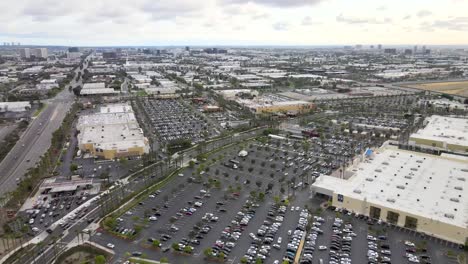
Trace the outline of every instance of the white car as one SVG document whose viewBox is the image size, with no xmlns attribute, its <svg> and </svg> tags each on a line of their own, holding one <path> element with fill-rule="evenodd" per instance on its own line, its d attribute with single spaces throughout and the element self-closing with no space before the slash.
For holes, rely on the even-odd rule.
<svg viewBox="0 0 468 264">
<path fill-rule="evenodd" d="M 318 249 L 321 250 L 326 250 L 327 248 L 328 247 L 321 245 L 323 246 L 319 246 Z"/>
<path fill-rule="evenodd" d="M 153 216 L 152 216 L 148 218 L 150 219 L 148 220 L 153 221 L 157 221 L 157 217 Z"/>
<path fill-rule="evenodd" d="M 277 243 L 280 244 L 281 244 L 282 240 L 282 237 L 278 237 Z"/>
<path fill-rule="evenodd" d="M 109 244 L 108 242 L 107 247 L 112 249 L 116 246 L 114 244 L 110 243 Z"/>
</svg>

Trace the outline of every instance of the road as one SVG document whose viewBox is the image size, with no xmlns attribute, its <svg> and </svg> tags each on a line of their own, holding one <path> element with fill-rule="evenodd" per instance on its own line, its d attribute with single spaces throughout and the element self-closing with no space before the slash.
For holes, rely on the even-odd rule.
<svg viewBox="0 0 468 264">
<path fill-rule="evenodd" d="M 63 120 L 73 103 L 74 99 L 74 94 L 67 89 L 70 84 L 73 87 L 83 84 L 81 78 L 78 82 L 74 79 L 58 94 L 54 98 L 44 101 L 46 106 L 39 116 L 33 119 L 14 147 L 0 164 L 0 197 L 8 196 L 7 193 L 15 189 L 17 184 L 17 179 L 22 179 L 27 171 L 35 166 L 36 163 L 40 161 L 40 156 L 44 154 L 50 146 L 53 132 L 61 126 Z M 74 71 L 77 73 L 87 68 L 88 64 L 86 61 L 82 70 L 78 68 Z M 4 198 L 1 203 L 2 206 L 9 200 Z"/>
</svg>

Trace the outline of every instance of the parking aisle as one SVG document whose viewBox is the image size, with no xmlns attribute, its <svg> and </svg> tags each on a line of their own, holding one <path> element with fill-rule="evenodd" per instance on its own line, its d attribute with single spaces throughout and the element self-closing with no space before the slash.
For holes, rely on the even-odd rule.
<svg viewBox="0 0 468 264">
<path fill-rule="evenodd" d="M 252 240 L 249 236 L 250 232 L 256 234 L 258 229 L 262 225 L 264 220 L 266 220 L 266 217 L 272 203 L 265 202 L 260 204 L 260 207 L 257 208 L 255 215 L 249 223 L 246 229 L 243 231 L 241 236 L 237 242 L 237 246 L 232 249 L 230 256 L 233 260 L 232 259 L 233 263 L 239 263 L 235 261 L 238 260 L 244 256 L 251 244 Z"/>
<path fill-rule="evenodd" d="M 276 260 L 277 260 L 281 263 L 284 256 L 286 252 L 287 245 L 289 240 L 288 231 L 290 230 L 294 231 L 297 225 L 299 218 L 300 211 L 290 211 L 290 207 L 287 207 L 287 211 L 284 218 L 281 226 L 278 231 L 273 244 L 277 244 L 278 239 L 280 236 L 282 241 L 279 245 L 281 246 L 280 250 L 272 248 L 270 257 L 268 258 L 266 263 L 271 263 Z"/>
</svg>

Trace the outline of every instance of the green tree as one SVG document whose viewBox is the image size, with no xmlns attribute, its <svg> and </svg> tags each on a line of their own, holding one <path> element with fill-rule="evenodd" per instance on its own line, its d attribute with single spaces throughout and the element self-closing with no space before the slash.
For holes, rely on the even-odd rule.
<svg viewBox="0 0 468 264">
<path fill-rule="evenodd" d="M 95 258 L 95 259 L 94 263 L 97 264 L 104 264 L 106 263 L 106 259 L 105 256 L 101 255 L 97 255 Z"/>
<path fill-rule="evenodd" d="M 155 247 L 160 247 L 161 245 L 160 241 L 158 240 L 153 240 L 152 245 Z"/>
<path fill-rule="evenodd" d="M 240 260 L 241 263 L 246 264 L 248 261 L 246 257 L 242 257 Z"/>
<path fill-rule="evenodd" d="M 258 198 L 260 201 L 264 201 L 265 195 L 265 193 L 261 192 L 258 194 Z"/>
<path fill-rule="evenodd" d="M 184 250 L 185 253 L 191 254 L 193 252 L 193 248 L 190 246 L 185 246 L 183 250 Z"/>
<path fill-rule="evenodd" d="M 171 247 L 172 247 L 173 250 L 178 251 L 180 250 L 179 244 L 177 243 L 173 243 Z"/>
<path fill-rule="evenodd" d="M 73 172 L 77 170 L 78 169 L 78 165 L 74 163 L 73 162 L 70 166 L 70 170 Z"/>
<path fill-rule="evenodd" d="M 277 205 L 280 201 L 280 197 L 278 196 L 274 196 L 275 205 L 276 203 Z"/>
<path fill-rule="evenodd" d="M 206 248 L 203 252 L 206 257 L 211 257 L 213 254 L 212 248 Z"/>
<path fill-rule="evenodd" d="M 219 259 L 224 260 L 225 256 L 226 255 L 222 252 L 220 252 L 220 254 L 218 256 Z"/>
</svg>

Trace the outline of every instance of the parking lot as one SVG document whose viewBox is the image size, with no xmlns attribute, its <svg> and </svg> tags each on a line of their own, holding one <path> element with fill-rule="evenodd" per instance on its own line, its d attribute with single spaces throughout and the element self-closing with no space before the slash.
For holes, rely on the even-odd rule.
<svg viewBox="0 0 468 264">
<path fill-rule="evenodd" d="M 95 184 L 90 181 L 81 185 L 76 185 L 74 186 L 68 183 L 61 186 L 59 182 L 53 183 L 53 187 L 41 186 L 37 194 L 26 203 L 29 208 L 19 213 L 20 214 L 31 228 L 31 230 L 35 233 L 46 230 L 50 225 L 70 212 L 91 198 L 99 192 L 99 184 Z M 71 225 L 74 220 L 79 218 L 87 212 L 87 208 L 59 223 L 59 226 L 64 229 Z"/>
<path fill-rule="evenodd" d="M 150 98 L 144 98 L 142 101 L 143 108 L 150 121 L 155 134 L 157 135 L 160 142 L 168 142 L 181 139 L 189 139 L 195 143 L 200 141 L 207 137 L 209 137 L 216 132 L 208 127 L 206 118 L 200 113 L 194 112 L 178 100 L 174 99 L 159 100 Z"/>
<path fill-rule="evenodd" d="M 173 263 L 205 263 L 210 259 L 224 258 L 229 263 L 281 263 L 285 259 L 289 259 L 291 264 L 297 252 L 302 263 L 374 263 L 370 257 L 376 257 L 379 264 L 386 260 L 390 263 L 408 263 L 404 241 L 407 240 L 419 245 L 422 239 L 418 235 L 394 228 L 387 228 L 377 223 L 368 224 L 365 219 L 329 210 L 317 210 L 324 201 L 317 198 L 311 198 L 307 187 L 314 169 L 311 167 L 304 169 L 307 163 L 300 154 L 292 151 L 276 150 L 259 142 L 252 142 L 220 151 L 195 164 L 176 177 L 168 187 L 151 194 L 137 206 L 120 216 L 112 233 L 101 230 L 92 236 L 92 240 L 104 246 L 110 244 L 116 252 L 115 263 L 123 263 L 131 254 L 157 260 L 166 257 Z M 444 248 L 428 240 L 425 253 L 414 253 L 422 263 L 448 263 L 443 255 Z M 368 235 L 375 237 L 378 241 L 369 248 Z M 433 262 L 422 262 L 422 256 L 428 255 Z M 374 250 L 380 256 L 372 255 L 368 250 Z M 391 250 L 390 254 L 383 254 L 381 250 Z M 240 153 L 246 149 L 247 155 Z M 378 238 L 385 236 L 385 240 Z"/>
</svg>

